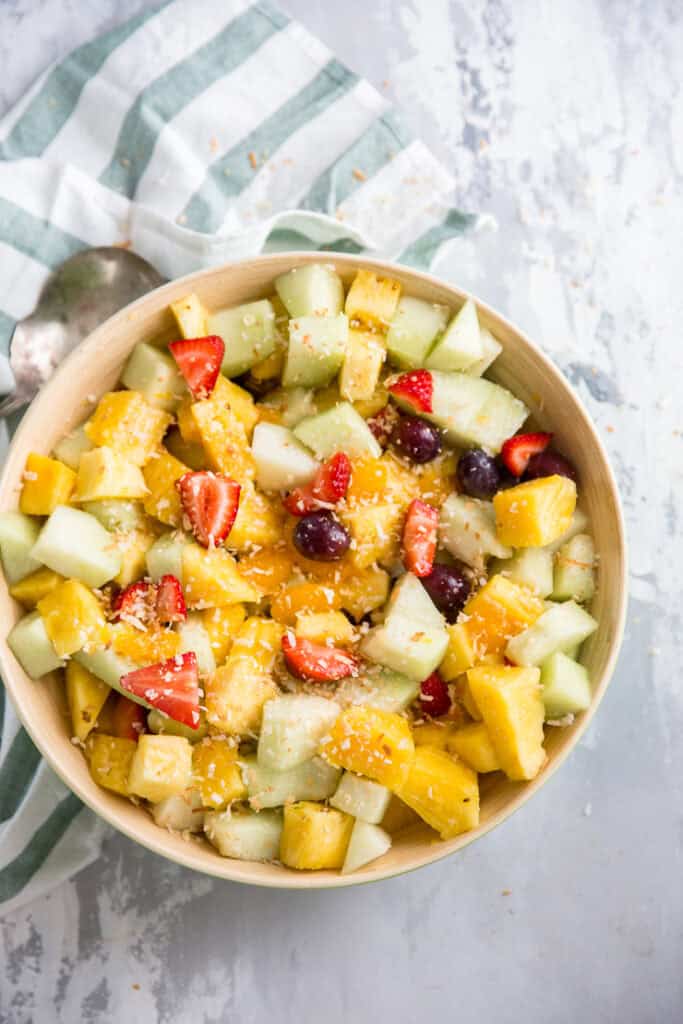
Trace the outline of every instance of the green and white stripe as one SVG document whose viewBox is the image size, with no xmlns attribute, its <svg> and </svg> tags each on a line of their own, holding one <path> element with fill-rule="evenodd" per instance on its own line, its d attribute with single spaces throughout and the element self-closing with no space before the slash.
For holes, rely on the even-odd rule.
<svg viewBox="0 0 683 1024">
<path fill-rule="evenodd" d="M 260 252 L 289 248 L 376 253 L 420 266 L 429 266 L 443 244 L 465 231 L 473 221 L 451 207 L 454 179 L 421 143 L 410 139 L 397 115 L 375 89 L 335 59 L 327 47 L 269 3 L 244 0 L 172 0 L 142 14 L 81 47 L 41 76 L 23 99 L 0 122 L 0 351 L 6 351 L 15 321 L 32 310 L 49 270 L 82 247 L 128 242 L 168 277 Z M 47 889 L 96 858 L 105 826 L 79 804 L 38 755 L 11 708 L 0 689 L 0 902 L 5 910 Z"/>
</svg>

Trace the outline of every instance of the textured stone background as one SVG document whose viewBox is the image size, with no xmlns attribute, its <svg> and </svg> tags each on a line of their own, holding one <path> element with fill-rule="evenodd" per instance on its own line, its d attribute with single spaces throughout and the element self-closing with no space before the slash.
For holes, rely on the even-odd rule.
<svg viewBox="0 0 683 1024">
<path fill-rule="evenodd" d="M 682 770 L 683 687 L 680 681 L 681 459 L 683 164 L 683 8 L 678 0 L 405 0 L 283 0 L 283 6 L 398 102 L 416 130 L 457 173 L 462 207 L 491 213 L 490 226 L 452 251 L 439 270 L 500 308 L 538 340 L 575 382 L 603 434 L 618 473 L 630 530 L 632 599 L 625 646 L 611 690 L 581 747 L 535 799 L 501 828 L 449 861 L 412 875 L 353 891 L 298 895 L 230 886 L 178 869 L 117 836 L 108 841 L 101 861 L 51 895 L 3 920 L 0 950 L 0 1022 L 122 1022 L 336 1023 L 379 1020 L 405 1024 L 432 1017 L 462 1022 L 668 1024 L 683 1020 Z M 146 6 L 146 0 L 0 0 L 0 111 L 6 109 L 46 64 L 78 43 Z"/>
</svg>

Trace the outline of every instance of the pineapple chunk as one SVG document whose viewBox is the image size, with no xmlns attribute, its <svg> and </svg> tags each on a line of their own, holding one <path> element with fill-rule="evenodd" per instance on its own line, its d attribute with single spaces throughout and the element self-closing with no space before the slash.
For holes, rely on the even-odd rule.
<svg viewBox="0 0 683 1024">
<path fill-rule="evenodd" d="M 248 443 L 246 430 L 233 410 L 219 399 L 212 398 L 192 403 L 190 412 L 193 419 L 210 468 L 228 475 L 241 483 L 255 477 L 255 465 Z M 189 441 L 195 438 L 184 438 Z"/>
<path fill-rule="evenodd" d="M 39 601 L 53 591 L 57 585 L 64 581 L 64 577 L 50 569 L 42 568 L 32 573 L 10 587 L 10 594 L 26 608 L 31 609 L 35 608 Z"/>
<path fill-rule="evenodd" d="M 138 466 L 144 465 L 160 443 L 173 418 L 169 414 L 149 404 L 139 392 L 126 390 L 106 393 L 101 399 L 94 413 L 85 425 L 85 432 L 94 445 L 113 449 L 121 458 Z"/>
<path fill-rule="evenodd" d="M 84 741 L 97 722 L 97 719 L 110 692 L 110 687 L 72 659 L 67 662 L 65 676 L 67 701 L 71 718 L 73 734 L 79 741 Z"/>
<path fill-rule="evenodd" d="M 100 447 L 84 453 L 80 458 L 74 500 L 80 502 L 98 501 L 104 499 L 132 499 L 143 498 L 148 492 L 141 469 L 119 452 L 107 447 Z"/>
<path fill-rule="evenodd" d="M 208 678 L 206 685 L 207 718 L 210 724 L 230 734 L 243 735 L 257 732 L 260 726 L 264 703 L 278 695 L 279 691 L 270 674 L 279 653 L 283 629 L 278 623 L 271 619 L 252 617 L 242 624 L 233 642 L 227 661 Z"/>
<path fill-rule="evenodd" d="M 180 652 L 180 635 L 172 630 L 159 628 L 150 628 L 146 630 L 140 630 L 125 621 L 109 625 L 109 638 L 113 652 L 123 658 L 128 659 L 138 665 L 147 665 L 159 663 L 173 657 Z"/>
<path fill-rule="evenodd" d="M 279 589 L 291 576 L 293 565 L 292 560 L 287 551 L 263 548 L 240 558 L 238 565 L 241 576 L 264 596 L 274 595 Z"/>
<path fill-rule="evenodd" d="M 467 627 L 469 623 L 461 622 L 447 626 L 448 638 L 448 645 L 446 653 L 439 667 L 439 672 L 446 681 L 451 681 L 475 665 L 477 658 L 477 654 L 472 637 Z"/>
<path fill-rule="evenodd" d="M 246 617 L 245 609 L 241 603 L 229 606 L 206 609 L 202 614 L 202 622 L 207 633 L 217 666 L 221 665 L 228 656 L 236 634 Z"/>
<path fill-rule="evenodd" d="M 393 500 L 405 509 L 413 498 L 420 496 L 420 488 L 419 479 L 410 471 L 406 469 L 390 455 L 386 453 L 379 458 L 365 456 L 354 462 L 350 484 L 346 496 L 346 502 L 349 508 L 364 508 L 373 503 L 381 504 Z"/>
<path fill-rule="evenodd" d="M 233 801 L 247 799 L 247 788 L 243 780 L 241 770 L 237 762 L 237 748 L 224 740 L 215 738 L 207 738 L 193 746 L 193 773 L 194 783 L 201 797 L 201 806 L 215 810 L 225 810 Z"/>
<path fill-rule="evenodd" d="M 113 580 L 123 589 L 146 574 L 146 554 L 156 539 L 156 535 L 147 529 L 134 529 L 129 531 L 120 531 L 115 534 L 114 539 L 121 557 L 121 569 Z"/>
<path fill-rule="evenodd" d="M 484 722 L 475 722 L 456 730 L 448 742 L 447 749 L 457 755 L 476 772 L 481 773 L 496 771 L 501 767 L 487 727 Z"/>
<path fill-rule="evenodd" d="M 351 706 L 344 710 L 333 725 L 328 736 L 321 743 L 320 752 L 331 764 L 365 776 L 392 789 L 399 787 L 406 779 L 415 749 L 409 725 L 405 719 L 398 714 L 366 706 Z"/>
<path fill-rule="evenodd" d="M 575 483 L 567 477 L 557 475 L 532 480 L 509 489 L 500 491 L 495 496 L 493 502 L 496 518 L 497 537 L 502 544 L 518 548 L 539 547 L 552 543 L 569 528 L 576 507 L 577 493 Z"/>
<path fill-rule="evenodd" d="M 219 374 L 212 396 L 212 400 L 220 402 L 227 406 L 244 428 L 248 438 L 250 440 L 254 427 L 259 420 L 259 412 L 252 396 L 248 391 L 221 374 Z"/>
<path fill-rule="evenodd" d="M 125 796 L 130 796 L 129 778 L 133 760 L 137 752 L 138 744 L 133 740 L 97 733 L 88 736 L 86 751 L 91 776 L 99 786 Z"/>
<path fill-rule="evenodd" d="M 181 403 L 176 412 L 176 418 L 179 431 L 182 438 L 185 443 L 201 446 L 201 436 L 194 418 L 192 414 L 192 409 L 195 401 L 190 394 Z"/>
<path fill-rule="evenodd" d="M 421 820 L 417 813 L 395 795 L 392 795 L 391 801 L 382 821 L 381 826 L 385 831 L 392 835 L 417 824 Z"/>
<path fill-rule="evenodd" d="M 469 686 L 466 673 L 456 679 L 455 688 L 456 696 L 463 706 L 468 715 L 476 722 L 482 721 L 482 716 L 472 696 Z M 501 659 L 497 664 L 504 664 L 503 660 Z"/>
<path fill-rule="evenodd" d="M 453 723 L 439 722 L 433 721 L 414 726 L 412 732 L 415 747 L 427 746 L 442 750 L 448 750 L 450 742 L 456 731 L 456 727 Z"/>
<path fill-rule="evenodd" d="M 349 335 L 339 382 L 339 389 L 341 397 L 351 402 L 372 400 L 386 355 L 386 350 L 379 336 L 371 332 L 351 329 Z"/>
<path fill-rule="evenodd" d="M 361 619 L 372 611 L 380 607 L 386 602 L 389 592 L 389 573 L 376 566 L 372 566 L 365 569 L 356 571 L 352 576 L 341 581 L 337 588 L 337 596 L 342 608 L 346 611 L 357 621 Z"/>
<path fill-rule="evenodd" d="M 143 503 L 145 512 L 169 526 L 178 527 L 182 520 L 182 508 L 179 494 L 175 485 L 176 481 L 189 471 L 189 467 L 162 448 L 148 462 L 143 471 L 144 481 L 149 492 L 144 496 Z"/>
<path fill-rule="evenodd" d="M 479 662 L 486 654 L 501 654 L 511 638 L 524 631 L 538 619 L 545 609 L 544 601 L 525 587 L 516 583 L 501 575 L 494 575 L 467 603 L 463 612 L 467 617 L 464 628 L 476 655 L 476 659 L 458 670 L 463 671 Z"/>
<path fill-rule="evenodd" d="M 479 822 L 479 792 L 477 775 L 470 767 L 441 750 L 427 746 L 420 746 L 415 750 L 415 755 L 404 783 L 397 790 L 398 796 L 445 839 L 450 839 L 477 826 Z"/>
<path fill-rule="evenodd" d="M 340 512 L 340 518 L 352 535 L 351 559 L 357 568 L 365 569 L 377 562 L 390 565 L 399 556 L 404 514 L 403 505 L 392 501 L 386 503 L 370 505 L 356 509 Z"/>
<path fill-rule="evenodd" d="M 241 627 L 233 643 L 230 660 L 239 659 L 248 659 L 254 669 L 264 672 L 270 672 L 281 649 L 281 641 L 284 631 L 281 625 L 271 619 L 254 616 L 247 619 Z"/>
<path fill-rule="evenodd" d="M 85 648 L 101 646 L 106 640 L 107 630 L 107 623 L 101 606 L 93 592 L 78 580 L 71 579 L 59 584 L 48 594 L 39 601 L 37 606 L 49 638 L 59 656 L 65 657 Z"/>
<path fill-rule="evenodd" d="M 186 442 L 177 428 L 171 428 L 164 439 L 164 444 L 167 451 L 177 460 L 192 470 L 198 471 L 205 468 L 206 461 L 203 447 L 198 442 Z"/>
<path fill-rule="evenodd" d="M 362 324 L 375 328 L 382 332 L 386 331 L 396 311 L 402 287 L 398 281 L 380 276 L 369 270 L 359 269 L 346 297 L 345 311 L 350 321 L 357 321 Z"/>
<path fill-rule="evenodd" d="M 331 641 L 331 645 L 345 647 L 351 646 L 354 640 L 354 633 L 353 626 L 339 610 L 320 613 L 301 613 L 297 614 L 295 630 L 297 637 L 321 644 L 325 644 Z"/>
<path fill-rule="evenodd" d="M 237 515 L 227 540 L 229 548 L 239 553 L 247 551 L 254 547 L 265 547 L 276 544 L 282 537 L 282 511 L 276 502 L 257 491 L 251 482 L 245 481 L 242 487 Z"/>
<path fill-rule="evenodd" d="M 511 780 L 533 780 L 547 760 L 543 745 L 544 706 L 540 681 L 540 671 L 537 667 L 518 668 L 506 666 L 484 666 L 468 670 L 467 679 L 472 695 L 482 715 L 501 767 Z"/>
<path fill-rule="evenodd" d="M 182 574 L 185 598 L 189 608 L 198 609 L 259 601 L 261 595 L 251 584 L 240 575 L 236 561 L 228 552 L 221 548 L 205 549 L 193 543 L 184 546 L 182 553 Z"/>
<path fill-rule="evenodd" d="M 273 600 L 270 609 L 273 619 L 287 626 L 295 627 L 298 614 L 303 612 L 312 613 L 321 613 L 339 609 L 341 605 L 341 599 L 334 589 L 321 583 L 304 582 L 287 585 Z"/>
<path fill-rule="evenodd" d="M 190 293 L 182 299 L 170 304 L 170 310 L 177 323 L 183 338 L 201 338 L 207 335 L 206 311 L 196 293 Z"/>
<path fill-rule="evenodd" d="M 30 453 L 27 458 L 23 479 L 23 484 L 20 499 L 20 510 L 23 514 L 45 516 L 50 515 L 58 505 L 68 504 L 76 482 L 76 473 L 62 462 L 36 453 Z"/>
<path fill-rule="evenodd" d="M 176 794 L 180 794 L 192 786 L 192 746 L 187 739 L 178 736 L 145 734 L 140 736 L 131 762 L 128 784 L 130 793 L 156 803 Z"/>
<path fill-rule="evenodd" d="M 355 820 L 350 815 L 314 802 L 302 801 L 285 806 L 283 828 L 280 846 L 280 860 L 288 867 L 299 870 L 340 869 L 343 865 Z"/>
</svg>

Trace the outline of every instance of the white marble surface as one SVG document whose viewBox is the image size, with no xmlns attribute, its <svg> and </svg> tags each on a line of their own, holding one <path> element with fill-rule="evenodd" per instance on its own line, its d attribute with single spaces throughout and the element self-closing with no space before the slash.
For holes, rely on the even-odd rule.
<svg viewBox="0 0 683 1024">
<path fill-rule="evenodd" d="M 490 212 L 496 224 L 455 248 L 440 270 L 508 313 L 534 336 L 573 378 L 603 433 L 619 475 L 631 540 L 631 605 L 625 645 L 613 684 L 583 744 L 536 798 L 502 827 L 456 857 L 413 875 L 353 891 L 312 894 L 280 893 L 221 884 L 174 867 L 117 836 L 108 841 L 101 861 L 52 894 L 3 920 L 0 950 L 0 1022 L 128 1022 L 333 1023 L 384 1020 L 402 1024 L 432 1018 L 461 1022 L 673 1024 L 683 1018 L 683 883 L 683 687 L 680 682 L 681 578 L 683 560 L 680 530 L 683 291 L 680 286 L 683 153 L 683 8 L 673 0 L 489 0 L 346 0 L 287 0 L 282 4 L 402 106 L 414 128 L 457 173 L 462 207 Z M 15 99 L 48 61 L 148 4 L 146 0 L 0 0 L 0 112 Z"/>
</svg>

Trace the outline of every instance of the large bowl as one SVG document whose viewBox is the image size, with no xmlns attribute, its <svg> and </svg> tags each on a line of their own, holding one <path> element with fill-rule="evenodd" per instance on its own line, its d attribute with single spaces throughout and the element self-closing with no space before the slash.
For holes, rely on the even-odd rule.
<svg viewBox="0 0 683 1024">
<path fill-rule="evenodd" d="M 576 745 L 603 697 L 612 672 L 622 636 L 626 601 L 626 556 L 623 521 L 615 481 L 601 441 L 576 395 L 552 363 L 514 326 L 488 306 L 476 300 L 480 319 L 505 346 L 495 365 L 495 378 L 527 403 L 542 427 L 553 430 L 559 449 L 569 454 L 579 470 L 582 501 L 591 519 L 599 559 L 597 590 L 592 610 L 600 626 L 585 646 L 582 658 L 593 682 L 592 706 L 568 728 L 549 728 L 546 743 L 548 764 L 535 780 L 523 784 L 492 776 L 483 786 L 480 827 L 446 842 L 435 841 L 434 833 L 421 826 L 412 826 L 396 836 L 390 853 L 345 878 L 331 871 L 299 873 L 280 866 L 224 859 L 205 841 L 190 842 L 155 825 L 146 810 L 99 787 L 91 779 L 83 753 L 71 743 L 62 683 L 56 675 L 36 682 L 26 675 L 2 639 L 0 643 L 0 670 L 24 726 L 53 769 L 88 806 L 130 838 L 177 863 L 220 878 L 267 886 L 305 889 L 347 886 L 388 877 L 435 862 L 466 846 L 504 820 L 540 789 Z M 29 408 L 14 438 L 0 480 L 0 510 L 16 509 L 26 457 L 30 451 L 49 453 L 57 440 L 86 417 L 96 398 L 115 384 L 128 353 L 137 342 L 162 335 L 172 329 L 168 305 L 193 290 L 208 308 L 229 306 L 271 294 L 273 278 L 294 266 L 321 260 L 319 253 L 283 253 L 202 271 L 161 287 L 110 318 L 72 353 Z M 327 253 L 324 258 L 348 282 L 360 266 L 397 278 L 408 294 L 456 308 L 469 296 L 431 276 L 386 263 Z M 0 579 L 0 613 L 7 632 L 22 613 Z"/>
</svg>

